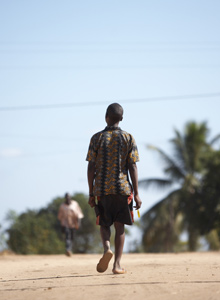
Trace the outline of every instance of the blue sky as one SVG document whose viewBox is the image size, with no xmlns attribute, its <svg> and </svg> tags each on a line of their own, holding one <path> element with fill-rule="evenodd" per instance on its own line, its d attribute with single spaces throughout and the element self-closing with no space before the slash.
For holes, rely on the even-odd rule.
<svg viewBox="0 0 220 300">
<path fill-rule="evenodd" d="M 220 22 L 220 2 L 196 0 L 176 1 L 52 1 L 0 1 L 0 100 L 0 172 L 1 200 L 0 223 L 2 223 L 8 210 L 13 209 L 19 213 L 26 210 L 44 207 L 53 199 L 67 192 L 87 192 L 86 163 L 85 159 L 91 135 L 105 127 L 104 116 L 107 105 L 113 102 L 121 102 L 125 112 L 123 122 L 119 125 L 134 136 L 138 145 L 141 160 L 138 164 L 140 179 L 157 176 L 163 176 L 161 163 L 154 154 L 147 150 L 146 144 L 154 144 L 170 153 L 169 140 L 174 136 L 174 128 L 182 131 L 186 122 L 192 120 L 198 122 L 206 121 L 210 129 L 210 138 L 219 133 L 220 89 L 219 85 L 220 71 L 220 38 L 219 34 Z M 165 194 L 154 191 L 146 191 L 140 190 L 143 203 L 142 214 Z M 205 97 L 200 96 L 178 98 L 177 96 L 208 95 Z M 62 106 L 55 108 L 56 103 Z"/>
</svg>

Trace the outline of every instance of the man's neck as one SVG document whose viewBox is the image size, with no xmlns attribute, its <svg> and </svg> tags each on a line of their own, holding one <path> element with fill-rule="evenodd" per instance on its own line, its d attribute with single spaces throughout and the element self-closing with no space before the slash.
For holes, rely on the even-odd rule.
<svg viewBox="0 0 220 300">
<path fill-rule="evenodd" d="M 119 122 L 115 123 L 108 122 L 107 125 L 109 127 L 118 127 L 119 126 Z"/>
</svg>

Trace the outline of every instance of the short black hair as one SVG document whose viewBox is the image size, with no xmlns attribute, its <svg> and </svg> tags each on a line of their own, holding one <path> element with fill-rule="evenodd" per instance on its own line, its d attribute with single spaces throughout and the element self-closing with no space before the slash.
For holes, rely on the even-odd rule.
<svg viewBox="0 0 220 300">
<path fill-rule="evenodd" d="M 109 105 L 106 111 L 106 116 L 107 116 L 113 121 L 116 123 L 122 120 L 123 114 L 123 109 L 121 105 L 117 103 L 113 103 Z"/>
</svg>

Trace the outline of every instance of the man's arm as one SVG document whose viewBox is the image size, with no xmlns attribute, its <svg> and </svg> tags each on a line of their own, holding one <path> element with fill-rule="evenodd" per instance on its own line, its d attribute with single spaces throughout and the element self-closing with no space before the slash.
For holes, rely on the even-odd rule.
<svg viewBox="0 0 220 300">
<path fill-rule="evenodd" d="M 59 207 L 58 216 L 57 216 L 59 221 L 61 221 L 62 217 L 63 212 L 62 214 L 63 209 L 62 211 L 62 206 L 61 206 Z"/>
<path fill-rule="evenodd" d="M 128 167 L 129 172 L 131 179 L 133 187 L 134 195 L 134 199 L 136 203 L 136 207 L 135 205 L 136 210 L 140 208 L 142 204 L 142 202 L 139 196 L 138 189 L 138 172 L 137 167 L 135 163 L 131 164 L 129 164 Z"/>
<path fill-rule="evenodd" d="M 88 165 L 87 174 L 89 190 L 89 200 L 88 202 L 91 207 L 94 207 L 95 205 L 95 197 L 93 195 L 93 187 L 95 176 L 95 163 L 93 162 L 89 162 Z"/>
</svg>

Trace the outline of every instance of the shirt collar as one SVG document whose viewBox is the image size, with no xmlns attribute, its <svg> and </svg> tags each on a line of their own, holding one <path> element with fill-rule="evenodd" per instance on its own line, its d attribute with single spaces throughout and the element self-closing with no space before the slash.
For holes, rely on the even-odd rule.
<svg viewBox="0 0 220 300">
<path fill-rule="evenodd" d="M 121 130 L 121 128 L 117 126 L 106 126 L 104 130 L 106 131 L 115 130 Z"/>
</svg>

